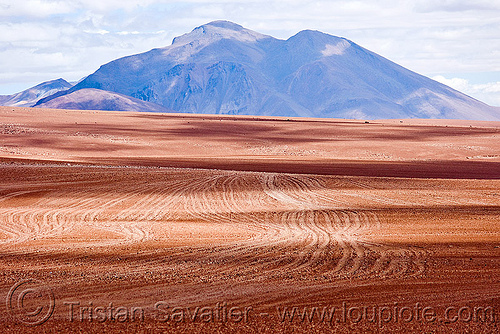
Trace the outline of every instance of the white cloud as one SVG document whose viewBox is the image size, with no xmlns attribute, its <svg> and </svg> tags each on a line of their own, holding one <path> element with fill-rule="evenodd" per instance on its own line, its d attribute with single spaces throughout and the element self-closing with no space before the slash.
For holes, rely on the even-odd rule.
<svg viewBox="0 0 500 334">
<path fill-rule="evenodd" d="M 10 24 L 0 23 L 0 31 L 3 31 L 0 35 L 0 43 L 12 43 L 11 49 L 23 47 L 24 46 L 30 46 L 39 45 L 44 42 L 47 41 L 51 42 L 59 37 L 62 33 L 60 29 L 49 24 L 39 23 L 30 23 L 18 23 Z"/>
<path fill-rule="evenodd" d="M 481 84 L 471 84 L 468 80 L 461 78 L 452 78 L 448 79 L 443 76 L 439 75 L 431 78 L 446 85 L 457 90 L 475 98 L 481 101 L 494 106 L 500 106 L 500 81 Z"/>
<path fill-rule="evenodd" d="M 419 0 L 415 2 L 415 7 L 418 11 L 423 12 L 428 12 L 441 11 L 448 12 L 471 11 L 478 11 L 485 10 L 489 11 L 498 9 L 498 5 L 495 1 L 487 0 L 444 0 L 439 1 L 431 0 Z"/>
<path fill-rule="evenodd" d="M 46 17 L 51 15 L 71 13 L 75 8 L 70 2 L 64 1 L 28 0 L 24 1 L 14 0 L 1 0 L 0 5 L 0 17 L 14 17 L 18 16 L 37 17 Z"/>
</svg>

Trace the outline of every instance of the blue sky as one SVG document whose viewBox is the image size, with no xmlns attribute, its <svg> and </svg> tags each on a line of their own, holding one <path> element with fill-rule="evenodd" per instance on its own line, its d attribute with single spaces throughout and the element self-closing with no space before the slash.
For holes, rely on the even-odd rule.
<svg viewBox="0 0 500 334">
<path fill-rule="evenodd" d="M 170 45 L 173 38 L 211 21 L 221 19 L 229 20 L 262 33 L 285 39 L 304 29 L 314 29 L 346 38 L 410 69 L 440 81 L 492 105 L 500 106 L 500 0 L 478 1 L 469 0 L 363 1 L 295 1 L 251 0 L 223 1 L 193 0 L 185 1 L 120 0 L 0 0 L 0 94 L 10 94 L 27 88 L 41 82 L 61 77 L 69 81 L 75 81 L 95 71 L 99 66 L 116 58 Z"/>
</svg>

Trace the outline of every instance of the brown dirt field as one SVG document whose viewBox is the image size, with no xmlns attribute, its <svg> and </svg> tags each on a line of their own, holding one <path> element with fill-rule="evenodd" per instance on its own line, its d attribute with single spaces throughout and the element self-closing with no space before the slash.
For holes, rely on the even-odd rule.
<svg viewBox="0 0 500 334">
<path fill-rule="evenodd" d="M 288 119 L 284 118 L 57 110 L 0 107 L 0 333 L 116 333 L 278 333 L 372 332 L 409 333 L 498 333 L 500 318 L 500 122 L 406 120 L 364 121 L 325 119 Z"/>
</svg>

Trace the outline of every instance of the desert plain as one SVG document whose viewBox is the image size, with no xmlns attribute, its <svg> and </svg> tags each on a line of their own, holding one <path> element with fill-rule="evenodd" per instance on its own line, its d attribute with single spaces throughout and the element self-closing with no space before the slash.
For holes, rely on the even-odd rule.
<svg viewBox="0 0 500 334">
<path fill-rule="evenodd" d="M 59 110 L 0 107 L 0 333 L 36 332 L 135 333 L 326 333 L 386 332 L 403 333 L 498 333 L 500 317 L 500 123 L 450 120 L 354 120 Z"/>
</svg>

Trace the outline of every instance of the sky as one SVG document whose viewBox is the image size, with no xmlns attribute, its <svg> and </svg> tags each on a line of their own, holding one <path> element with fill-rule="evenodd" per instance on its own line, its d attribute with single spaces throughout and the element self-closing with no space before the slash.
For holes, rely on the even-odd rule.
<svg viewBox="0 0 500 334">
<path fill-rule="evenodd" d="M 171 45 L 172 38 L 191 31 L 196 27 L 215 20 L 229 20 L 245 27 L 277 38 L 286 39 L 304 29 L 311 29 L 346 38 L 409 69 L 437 80 L 491 105 L 500 106 L 500 0 L 454 0 L 372 1 L 244 0 L 228 1 L 190 0 L 186 1 L 148 0 L 0 0 L 0 94 L 12 94 L 48 80 L 63 78 L 69 81 L 76 81 L 96 71 L 102 65 L 117 58 Z"/>
</svg>

